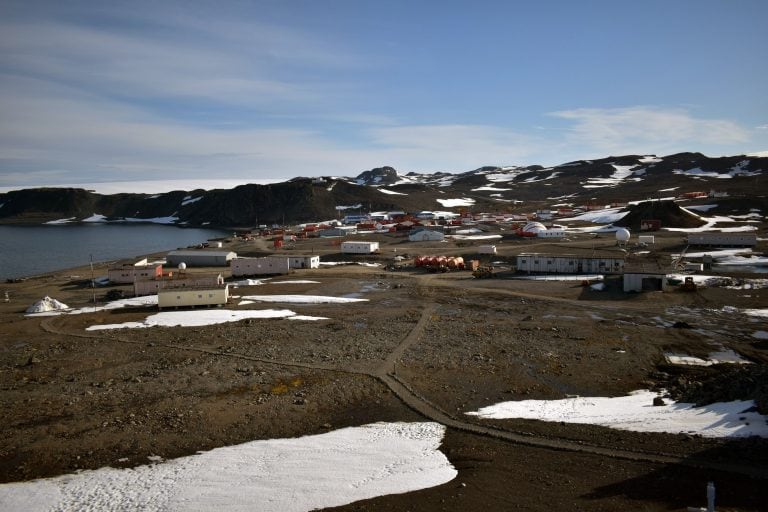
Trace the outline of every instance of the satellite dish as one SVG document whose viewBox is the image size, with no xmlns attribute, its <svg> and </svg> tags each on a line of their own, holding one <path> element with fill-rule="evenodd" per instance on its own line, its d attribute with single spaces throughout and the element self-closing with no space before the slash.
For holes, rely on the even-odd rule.
<svg viewBox="0 0 768 512">
<path fill-rule="evenodd" d="M 178 268 L 180 271 L 184 271 L 185 270 L 187 266 L 185 262 L 181 262 L 180 264 L 179 262 Z"/>
<path fill-rule="evenodd" d="M 630 231 L 624 228 L 618 228 L 615 235 L 616 236 L 616 240 L 620 242 L 625 242 L 629 240 L 630 238 Z"/>
</svg>

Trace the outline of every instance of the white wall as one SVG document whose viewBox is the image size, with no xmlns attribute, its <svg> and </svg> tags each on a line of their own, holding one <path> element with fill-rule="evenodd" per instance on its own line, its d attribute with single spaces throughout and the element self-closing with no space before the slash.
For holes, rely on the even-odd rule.
<svg viewBox="0 0 768 512">
<path fill-rule="evenodd" d="M 286 274 L 289 272 L 290 266 L 288 257 L 283 257 L 272 256 L 260 258 L 236 258 L 231 261 L 231 273 L 233 277 L 256 275 L 271 275 Z"/>
<path fill-rule="evenodd" d="M 341 244 L 341 253 L 360 254 L 370 254 L 375 252 L 379 250 L 379 244 L 380 243 L 376 242 L 348 241 Z"/>
</svg>

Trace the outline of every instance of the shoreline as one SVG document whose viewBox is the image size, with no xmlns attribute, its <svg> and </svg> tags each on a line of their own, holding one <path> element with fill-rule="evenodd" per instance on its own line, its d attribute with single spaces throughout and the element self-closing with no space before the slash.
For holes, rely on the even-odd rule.
<svg viewBox="0 0 768 512">
<path fill-rule="evenodd" d="M 195 242 L 191 236 L 168 236 L 174 234 L 156 231 L 164 229 L 166 225 L 147 223 L 130 225 L 139 229 L 121 233 L 121 228 L 113 229 L 114 224 L 103 225 L 109 229 L 97 233 L 88 231 L 87 223 L 75 225 L 51 225 L 43 227 L 57 229 L 47 237 L 27 228 L 36 228 L 41 226 L 0 226 L 0 231 L 5 228 L 22 230 L 8 235 L 7 244 L 15 249 L 0 255 L 0 272 L 10 269 L 7 274 L 0 275 L 0 280 L 5 283 L 16 282 L 58 274 L 74 269 L 89 268 L 91 256 L 94 266 L 102 266 L 123 260 L 163 255 L 170 251 L 180 248 L 192 247 Z M 226 230 L 210 228 L 188 228 L 175 234 L 188 234 L 192 230 L 204 231 L 197 240 L 204 241 L 224 241 L 228 238 Z M 41 267 L 35 271 L 34 266 Z M 137 248 L 133 248 L 134 242 Z"/>
</svg>

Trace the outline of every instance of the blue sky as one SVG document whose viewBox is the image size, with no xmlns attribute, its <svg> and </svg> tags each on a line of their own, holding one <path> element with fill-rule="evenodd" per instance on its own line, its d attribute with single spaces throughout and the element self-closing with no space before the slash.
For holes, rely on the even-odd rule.
<svg viewBox="0 0 768 512">
<path fill-rule="evenodd" d="M 768 3 L 762 0 L 568 1 L 264 1 L 104 2 L 4 0 L 0 4 L 0 188 L 122 181 L 222 179 L 245 182 L 325 175 L 353 176 L 371 168 L 389 164 L 402 172 L 462 172 L 486 165 L 554 165 L 573 160 L 634 153 L 664 155 L 682 151 L 699 151 L 712 156 L 768 151 L 768 30 Z"/>
</svg>

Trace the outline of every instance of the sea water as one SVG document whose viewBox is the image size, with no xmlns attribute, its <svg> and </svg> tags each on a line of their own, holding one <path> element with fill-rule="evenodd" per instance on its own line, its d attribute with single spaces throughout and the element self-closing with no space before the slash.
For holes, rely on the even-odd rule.
<svg viewBox="0 0 768 512">
<path fill-rule="evenodd" d="M 75 267 L 87 266 L 91 260 L 95 263 L 135 257 L 202 243 L 209 239 L 225 236 L 229 232 L 213 229 L 183 228 L 172 226 L 145 224 L 99 224 L 20 226 L 0 226 L 0 279 L 27 277 Z"/>
</svg>

